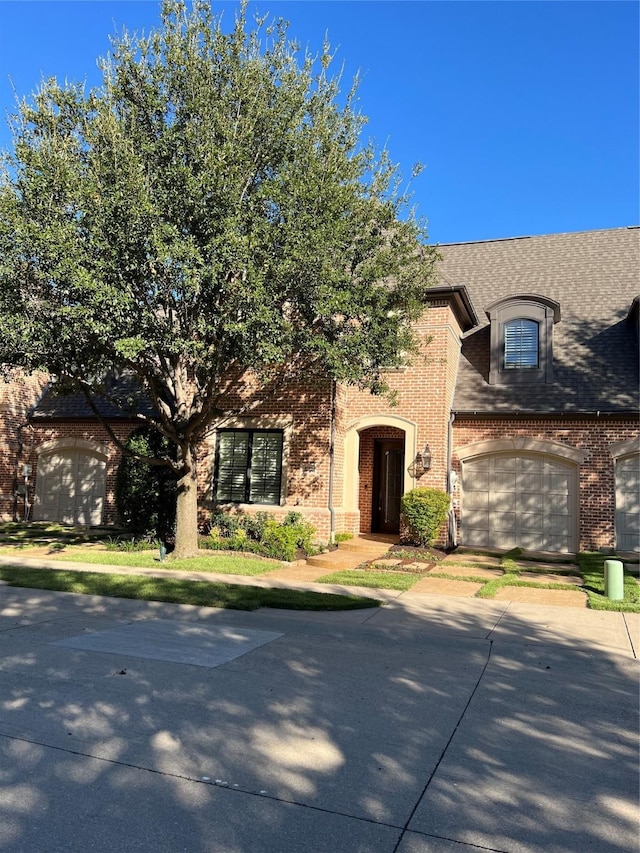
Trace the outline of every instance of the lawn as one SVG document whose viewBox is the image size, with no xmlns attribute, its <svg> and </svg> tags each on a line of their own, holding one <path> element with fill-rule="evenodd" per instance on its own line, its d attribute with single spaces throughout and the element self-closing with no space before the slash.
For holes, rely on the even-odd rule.
<svg viewBox="0 0 640 853">
<path fill-rule="evenodd" d="M 57 551 L 49 555 L 47 559 L 59 560 L 82 563 L 129 567 L 150 568 L 160 570 L 185 571 L 256 576 L 270 572 L 281 566 L 280 562 L 241 555 L 219 554 L 209 551 L 204 551 L 197 556 L 185 559 L 167 559 L 161 562 L 157 551 L 144 551 L 128 552 L 95 550 L 74 546 L 63 551 Z"/>
<path fill-rule="evenodd" d="M 142 577 L 144 576 L 47 569 L 33 569 L 9 566 L 0 568 L 0 578 L 11 586 L 62 591 L 72 593 L 164 602 L 241 610 L 253 610 L 263 607 L 315 611 L 339 611 L 377 607 L 381 603 L 372 598 L 291 590 L 263 588 L 174 578 Z"/>
</svg>

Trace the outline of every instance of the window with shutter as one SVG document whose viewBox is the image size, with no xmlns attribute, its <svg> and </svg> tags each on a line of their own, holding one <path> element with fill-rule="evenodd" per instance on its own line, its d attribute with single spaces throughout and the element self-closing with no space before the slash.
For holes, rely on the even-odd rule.
<svg viewBox="0 0 640 853">
<path fill-rule="evenodd" d="M 214 490 L 215 500 L 221 503 L 247 503 L 280 504 L 281 491 L 283 439 L 283 432 L 279 430 L 230 430 L 219 430 L 217 446 Z"/>
<path fill-rule="evenodd" d="M 539 369 L 539 327 L 536 321 L 520 318 L 507 321 L 504 325 L 504 369 Z"/>
</svg>

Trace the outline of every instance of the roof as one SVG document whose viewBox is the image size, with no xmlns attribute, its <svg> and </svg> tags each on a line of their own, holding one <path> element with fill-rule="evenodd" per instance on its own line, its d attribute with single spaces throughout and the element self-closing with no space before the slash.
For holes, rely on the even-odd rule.
<svg viewBox="0 0 640 853">
<path fill-rule="evenodd" d="M 443 257 L 439 267 L 441 285 L 465 286 L 480 321 L 478 326 L 465 335 L 453 408 L 455 412 L 500 413 L 529 412 L 533 413 L 638 412 L 639 402 L 638 341 L 632 306 L 638 295 L 640 266 L 640 228 L 624 228 L 443 245 L 439 249 Z M 489 306 L 507 297 L 535 293 L 559 303 L 561 315 L 553 330 L 553 380 L 550 384 L 489 385 L 489 321 L 485 312 Z"/>
<path fill-rule="evenodd" d="M 139 386 L 133 376 L 123 376 L 116 379 L 111 377 L 106 383 L 105 390 L 111 399 L 121 401 L 121 407 L 97 395 L 94 398 L 94 403 L 100 415 L 107 420 L 132 420 L 136 418 L 136 412 L 140 410 L 141 414 L 149 415 L 153 412 L 149 403 L 141 396 Z M 34 405 L 29 414 L 30 420 L 95 420 L 96 416 L 82 393 L 67 393 L 58 390 L 55 381 L 48 385 L 39 401 Z"/>
</svg>

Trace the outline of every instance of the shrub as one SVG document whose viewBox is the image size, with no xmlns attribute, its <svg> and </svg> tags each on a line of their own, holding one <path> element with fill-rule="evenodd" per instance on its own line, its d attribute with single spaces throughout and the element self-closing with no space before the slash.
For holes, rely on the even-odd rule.
<svg viewBox="0 0 640 853">
<path fill-rule="evenodd" d="M 119 522 L 126 530 L 137 536 L 150 536 L 165 540 L 173 533 L 176 510 L 176 481 L 170 467 L 151 465 L 143 460 L 124 455 L 117 470 L 115 492 L 116 505 Z M 127 448 L 136 453 L 157 458 L 168 458 L 171 451 L 167 440 L 155 429 L 146 427 L 132 433 L 126 443 Z"/>
<path fill-rule="evenodd" d="M 446 519 L 450 504 L 450 499 L 449 495 L 438 489 L 422 487 L 414 489 L 403 496 L 401 503 L 401 519 L 402 541 L 407 544 L 430 545 L 434 542 L 442 525 Z"/>
<path fill-rule="evenodd" d="M 201 547 L 212 550 L 248 551 L 281 560 L 293 561 L 300 549 L 307 555 L 313 551 L 312 541 L 316 529 L 298 512 L 288 512 L 281 524 L 272 513 L 259 512 L 254 515 L 247 515 L 243 513 L 225 513 L 217 512 L 212 515 L 209 535 L 201 540 Z"/>
</svg>

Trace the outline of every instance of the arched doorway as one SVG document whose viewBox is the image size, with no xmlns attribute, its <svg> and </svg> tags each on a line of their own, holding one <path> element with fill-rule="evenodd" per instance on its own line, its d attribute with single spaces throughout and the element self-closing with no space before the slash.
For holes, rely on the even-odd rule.
<svg viewBox="0 0 640 853">
<path fill-rule="evenodd" d="M 415 457 L 416 437 L 416 425 L 404 418 L 384 416 L 370 416 L 360 419 L 351 425 L 345 436 L 345 508 L 348 516 L 357 516 L 357 530 L 362 533 L 398 533 L 400 521 L 400 502 L 402 495 L 415 486 L 415 481 L 408 472 L 407 465 Z"/>
</svg>

